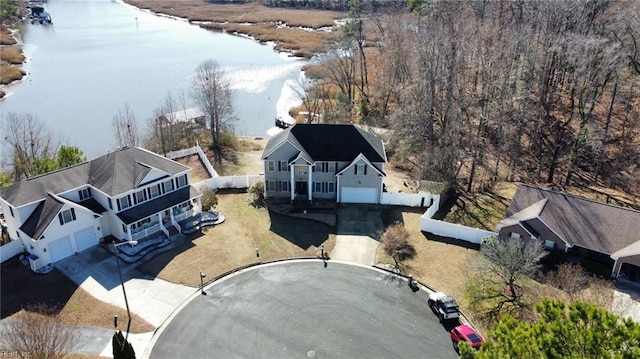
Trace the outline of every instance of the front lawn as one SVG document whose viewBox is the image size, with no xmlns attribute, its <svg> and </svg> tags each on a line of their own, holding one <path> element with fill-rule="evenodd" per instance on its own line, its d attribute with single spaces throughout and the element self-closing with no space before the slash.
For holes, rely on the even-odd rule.
<svg viewBox="0 0 640 359">
<path fill-rule="evenodd" d="M 327 253 L 331 252 L 335 243 L 335 228 L 314 221 L 287 217 L 270 213 L 266 208 L 256 208 L 250 205 L 246 193 L 231 193 L 229 194 L 218 194 L 219 203 L 216 209 L 225 215 L 226 219 L 224 223 L 213 227 L 205 228 L 202 234 L 196 235 L 182 246 L 161 254 L 137 268 L 143 272 L 171 282 L 197 287 L 200 283 L 199 272 L 205 272 L 208 280 L 236 268 L 258 262 L 295 257 L 320 257 L 320 247 L 323 243 Z M 259 252 L 259 258 L 256 254 L 257 248 Z"/>
</svg>

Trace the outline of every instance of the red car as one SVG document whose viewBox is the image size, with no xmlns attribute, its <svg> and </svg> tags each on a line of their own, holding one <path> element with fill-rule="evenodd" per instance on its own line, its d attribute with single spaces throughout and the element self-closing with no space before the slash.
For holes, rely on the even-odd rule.
<svg viewBox="0 0 640 359">
<path fill-rule="evenodd" d="M 485 342 L 481 335 L 477 333 L 474 329 L 467 325 L 463 324 L 455 327 L 450 333 L 453 344 L 455 349 L 458 350 L 458 342 L 465 341 L 475 348 L 479 347 Z"/>
</svg>

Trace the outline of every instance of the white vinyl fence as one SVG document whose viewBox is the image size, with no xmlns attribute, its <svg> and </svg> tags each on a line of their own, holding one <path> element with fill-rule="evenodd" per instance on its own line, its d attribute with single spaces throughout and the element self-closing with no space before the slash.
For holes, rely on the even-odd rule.
<svg viewBox="0 0 640 359">
<path fill-rule="evenodd" d="M 390 205 L 397 205 L 415 207 L 430 207 L 436 202 L 436 198 L 439 198 L 440 195 L 436 195 L 429 193 L 397 193 L 383 192 L 381 198 L 381 204 Z"/>
<path fill-rule="evenodd" d="M 432 218 L 439 209 L 439 196 L 436 201 L 421 217 L 420 222 L 421 231 L 427 232 L 446 237 L 458 239 L 477 244 L 481 244 L 482 238 L 488 235 L 497 235 L 497 233 L 480 229 L 442 221 L 433 219 Z"/>
<path fill-rule="evenodd" d="M 261 175 L 248 175 L 246 176 L 218 176 L 214 178 L 207 179 L 193 185 L 200 190 L 210 189 L 211 190 L 223 189 L 240 188 L 248 188 L 255 183 L 263 179 Z"/>
<path fill-rule="evenodd" d="M 15 240 L 0 246 L 0 263 L 2 263 L 16 255 L 24 251 L 24 248 L 20 240 Z"/>
<path fill-rule="evenodd" d="M 204 165 L 206 169 L 209 173 L 211 177 L 217 177 L 218 175 L 200 146 L 198 145 L 189 148 L 183 149 L 175 151 L 169 152 L 164 156 L 168 158 L 174 160 L 178 158 L 185 157 L 193 154 L 197 154 Z"/>
</svg>

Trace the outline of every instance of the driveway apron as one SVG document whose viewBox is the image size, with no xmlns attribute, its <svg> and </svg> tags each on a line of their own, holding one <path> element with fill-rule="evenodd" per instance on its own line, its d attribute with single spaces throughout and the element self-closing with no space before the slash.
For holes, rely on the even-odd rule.
<svg viewBox="0 0 640 359">
<path fill-rule="evenodd" d="M 336 240 L 336 244 L 330 255 L 331 260 L 341 261 L 371 266 L 375 263 L 375 259 L 377 248 L 379 244 L 376 238 L 383 227 L 380 217 L 379 209 L 375 206 L 363 205 L 345 205 L 338 211 L 338 231 Z"/>
</svg>

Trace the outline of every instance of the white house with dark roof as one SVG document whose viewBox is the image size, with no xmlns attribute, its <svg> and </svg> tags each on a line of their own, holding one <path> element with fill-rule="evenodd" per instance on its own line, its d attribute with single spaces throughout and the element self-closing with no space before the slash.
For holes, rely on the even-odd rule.
<svg viewBox="0 0 640 359">
<path fill-rule="evenodd" d="M 383 190 L 384 166 L 387 161 L 383 142 L 374 135 L 354 125 L 342 124 L 297 124 L 286 129 L 270 138 L 261 157 L 264 162 L 265 197 L 312 201 L 317 199 L 332 200 L 345 203 L 380 203 Z"/>
<path fill-rule="evenodd" d="M 181 222 L 200 212 L 200 192 L 189 184 L 188 173 L 189 167 L 141 148 L 132 147 L 118 150 L 84 163 L 18 182 L 9 187 L 0 190 L 0 204 L 4 213 L 9 237 L 12 241 L 21 240 L 24 250 L 38 257 L 38 263 L 42 266 L 53 263 L 98 244 L 101 239 L 110 235 L 121 240 L 142 240 L 149 235 L 162 233 L 167 237 L 182 230 Z"/>
<path fill-rule="evenodd" d="M 568 194 L 564 192 L 540 188 L 520 183 L 507 211 L 506 218 L 496 226 L 501 236 L 517 239 L 523 238 L 542 240 L 547 249 L 564 251 L 593 258 L 602 263 L 610 265 L 613 278 L 622 275 L 632 281 L 640 282 L 640 211 L 611 205 Z"/>
</svg>

